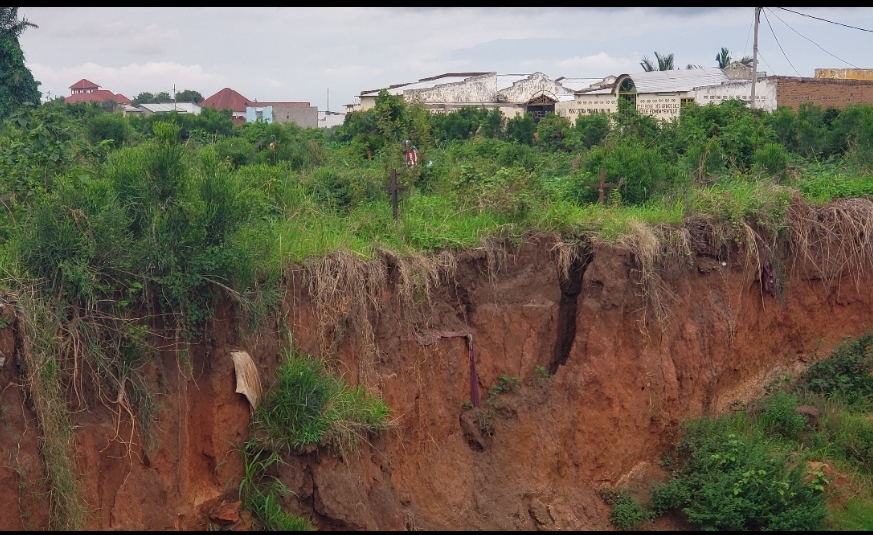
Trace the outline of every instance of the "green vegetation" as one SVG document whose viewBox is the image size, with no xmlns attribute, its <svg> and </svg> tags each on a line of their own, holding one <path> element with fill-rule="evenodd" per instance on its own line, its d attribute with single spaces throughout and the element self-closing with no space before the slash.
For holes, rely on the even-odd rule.
<svg viewBox="0 0 873 535">
<path fill-rule="evenodd" d="M 274 385 L 255 414 L 254 423 L 256 429 L 263 433 L 264 441 L 274 448 L 289 450 L 302 448 L 308 445 L 326 443 L 333 447 L 341 454 L 353 451 L 368 432 L 378 432 L 389 427 L 388 408 L 380 398 L 368 394 L 363 386 L 353 387 L 330 374 L 326 369 L 322 360 L 288 350 L 285 361 L 278 368 Z"/>
<path fill-rule="evenodd" d="M 18 39 L 22 32 L 30 27 L 36 28 L 36 25 L 24 19 L 18 20 L 18 7 L 0 7 L 0 120 L 6 119 L 17 109 L 23 106 L 35 106 L 39 104 L 41 95 L 37 88 L 39 84 L 25 65 L 25 58 Z"/>
<path fill-rule="evenodd" d="M 601 495 L 613 507 L 612 522 L 618 529 L 632 529 L 643 519 L 679 509 L 698 530 L 812 530 L 828 527 L 838 529 L 866 529 L 871 525 L 873 505 L 873 422 L 869 417 L 873 404 L 873 392 L 868 385 L 873 365 L 871 350 L 872 334 L 848 340 L 834 351 L 830 357 L 813 365 L 797 379 L 774 383 L 768 396 L 750 403 L 745 411 L 687 422 L 683 427 L 681 439 L 673 455 L 667 455 L 665 466 L 676 467 L 669 482 L 653 487 L 651 501 L 643 507 L 620 490 Z"/>
<path fill-rule="evenodd" d="M 632 496 L 625 490 L 618 490 L 605 488 L 598 489 L 598 494 L 603 501 L 612 508 L 610 515 L 610 522 L 617 530 L 627 531 L 637 529 L 646 521 L 651 522 L 653 516 L 651 512 L 644 507 L 637 499 Z"/>
<path fill-rule="evenodd" d="M 239 487 L 239 495 L 244 507 L 253 513 L 267 530 L 290 531 L 312 530 L 312 526 L 305 520 L 283 510 L 280 501 L 292 494 L 277 477 L 267 475 L 271 467 L 283 461 L 280 454 L 310 446 L 326 445 L 342 456 L 355 450 L 368 433 L 383 431 L 390 426 L 388 408 L 381 399 L 367 393 L 363 387 L 352 387 L 330 373 L 320 359 L 287 349 L 285 361 L 277 369 L 275 382 L 256 411 L 252 423 L 253 438 L 238 449 L 244 464 L 244 474 Z"/>
<path fill-rule="evenodd" d="M 264 529 L 272 531 L 313 531 L 313 526 L 304 519 L 286 512 L 282 509 L 279 499 L 288 497 L 291 493 L 277 477 L 270 477 L 266 475 L 271 466 L 281 462 L 281 456 L 276 452 L 266 452 L 250 442 L 238 449 L 244 465 L 244 473 L 238 489 L 242 506 L 254 514 L 262 523 Z"/>
</svg>

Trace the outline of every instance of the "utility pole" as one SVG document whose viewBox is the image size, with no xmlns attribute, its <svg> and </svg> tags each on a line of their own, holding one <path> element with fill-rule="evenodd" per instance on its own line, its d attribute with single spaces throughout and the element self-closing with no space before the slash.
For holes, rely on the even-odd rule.
<svg viewBox="0 0 873 535">
<path fill-rule="evenodd" d="M 329 112 L 329 88 L 327 88 L 327 107 L 326 111 Z"/>
<path fill-rule="evenodd" d="M 753 52 L 753 56 L 751 92 L 751 108 L 755 110 L 756 104 L 756 87 L 757 73 L 758 51 L 758 30 L 760 15 L 762 8 L 760 7 L 755 7 L 754 33 Z"/>
</svg>

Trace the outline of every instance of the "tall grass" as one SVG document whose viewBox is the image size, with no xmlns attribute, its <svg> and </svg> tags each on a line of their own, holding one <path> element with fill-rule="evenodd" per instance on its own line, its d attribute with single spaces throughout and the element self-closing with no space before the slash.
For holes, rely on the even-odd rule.
<svg viewBox="0 0 873 535">
<path fill-rule="evenodd" d="M 282 449 L 297 449 L 312 444 L 326 444 L 332 446 L 341 454 L 353 451 L 369 432 L 376 432 L 389 427 L 389 409 L 380 398 L 368 394 L 363 386 L 351 386 L 330 374 L 320 359 L 288 350 L 285 361 L 278 367 L 275 381 L 264 401 L 256 411 L 254 421 L 255 428 L 262 432 L 267 443 Z"/>
</svg>

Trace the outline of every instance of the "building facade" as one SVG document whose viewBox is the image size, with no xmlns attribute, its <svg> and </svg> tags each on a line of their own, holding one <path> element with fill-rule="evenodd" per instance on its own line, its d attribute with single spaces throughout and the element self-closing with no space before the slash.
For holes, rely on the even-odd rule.
<svg viewBox="0 0 873 535">
<path fill-rule="evenodd" d="M 246 107 L 245 111 L 246 122 L 253 122 L 260 121 L 279 124 L 294 123 L 303 128 L 314 128 L 319 126 L 317 107 L 311 106 L 309 102 L 254 102 Z"/>
</svg>

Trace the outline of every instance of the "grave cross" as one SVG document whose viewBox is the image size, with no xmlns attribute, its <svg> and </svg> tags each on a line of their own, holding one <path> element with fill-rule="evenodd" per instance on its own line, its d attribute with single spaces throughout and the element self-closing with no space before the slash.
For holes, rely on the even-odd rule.
<svg viewBox="0 0 873 535">
<path fill-rule="evenodd" d="M 383 186 L 382 189 L 391 193 L 391 199 L 393 211 L 393 217 L 396 221 L 398 217 L 398 191 L 408 190 L 408 187 L 397 183 L 397 176 L 396 169 L 391 169 L 391 182 L 387 185 Z"/>
<path fill-rule="evenodd" d="M 605 178 L 606 174 L 605 169 L 600 168 L 599 184 L 590 185 L 589 187 L 596 189 L 599 189 L 599 203 L 604 205 L 605 199 L 604 190 L 608 188 L 618 188 L 620 184 L 608 183 L 605 182 Z"/>
</svg>

